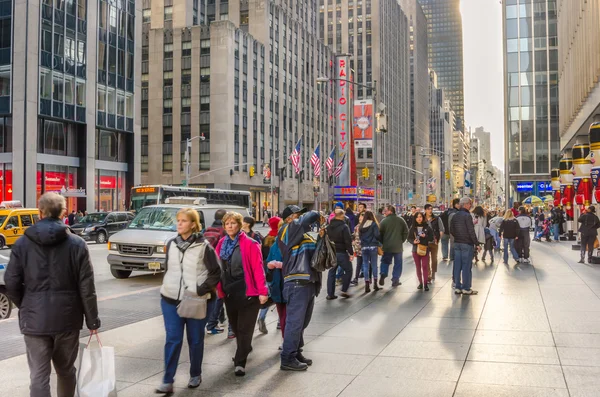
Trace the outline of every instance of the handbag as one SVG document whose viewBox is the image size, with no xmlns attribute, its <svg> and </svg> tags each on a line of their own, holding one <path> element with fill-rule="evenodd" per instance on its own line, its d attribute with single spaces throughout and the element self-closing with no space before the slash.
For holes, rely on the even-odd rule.
<svg viewBox="0 0 600 397">
<path fill-rule="evenodd" d="M 381 246 L 378 246 L 377 248 L 377 252 L 379 256 L 383 256 L 384 254 L 384 252 Z"/>
<path fill-rule="evenodd" d="M 335 249 L 335 245 L 330 240 L 326 231 L 324 231 L 323 236 L 319 237 L 316 243 L 316 249 L 314 254 L 311 260 L 311 266 L 315 271 L 320 272 L 333 268 L 337 265 L 337 258 Z"/>
<path fill-rule="evenodd" d="M 427 251 L 428 247 L 425 245 L 421 244 L 417 244 L 417 251 L 416 251 L 419 256 L 425 256 L 427 255 Z"/>
<path fill-rule="evenodd" d="M 203 296 L 198 296 L 195 292 L 185 289 L 183 298 L 177 307 L 177 311 L 178 315 L 182 318 L 196 319 L 201 320 L 206 318 L 207 312 L 207 305 L 208 297 L 210 297 L 210 293 Z"/>
</svg>

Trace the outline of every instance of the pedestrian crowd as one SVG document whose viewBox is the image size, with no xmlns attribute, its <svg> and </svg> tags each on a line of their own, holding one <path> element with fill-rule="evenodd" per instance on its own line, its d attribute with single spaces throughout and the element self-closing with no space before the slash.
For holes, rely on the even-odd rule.
<svg viewBox="0 0 600 397">
<path fill-rule="evenodd" d="M 349 300 L 352 289 L 364 278 L 364 293 L 375 293 L 385 287 L 388 277 L 392 288 L 401 286 L 405 243 L 409 244 L 417 275 L 416 289 L 425 293 L 436 280 L 440 243 L 442 262 L 453 263 L 453 287 L 455 293 L 468 296 L 479 293 L 471 287 L 473 262 L 493 263 L 496 255 L 502 250 L 504 263 L 508 264 L 509 254 L 519 263 L 530 264 L 530 229 L 535 228 L 534 241 L 540 241 L 538 234 L 550 240 L 550 231 L 563 220 L 561 210 L 553 208 L 547 213 L 536 211 L 533 218 L 522 204 L 506 211 L 485 210 L 467 197 L 454 200 L 447 210 L 436 214 L 429 203 L 421 211 L 414 207 L 400 217 L 392 205 L 384 206 L 375 213 L 359 202 L 356 213 L 338 202 L 330 216 L 293 205 L 284 208 L 280 217 L 264 217 L 270 229 L 265 237 L 254 230 L 254 219 L 235 212 L 217 211 L 212 226 L 201 225 L 198 211 L 185 207 L 177 212 L 177 235 L 166 247 L 166 270 L 160 290 L 165 332 L 163 380 L 155 392 L 163 394 L 172 393 L 185 333 L 189 350 L 190 369 L 188 387 L 195 388 L 201 384 L 205 335 L 216 335 L 226 332 L 221 324 L 228 323 L 227 338 L 235 339 L 236 347 L 232 360 L 235 376 L 244 376 L 256 323 L 260 333 L 267 334 L 266 318 L 271 306 L 275 306 L 282 337 L 280 369 L 286 371 L 305 371 L 313 361 L 304 355 L 304 332 L 310 323 L 315 302 L 325 280 L 326 298 L 330 301 L 339 297 Z M 8 295 L 19 308 L 20 327 L 25 339 L 31 376 L 31 397 L 50 397 L 50 362 L 57 371 L 59 396 L 74 396 L 76 382 L 74 363 L 77 357 L 79 334 L 84 321 L 93 335 L 100 327 L 92 266 L 85 242 L 71 233 L 62 220 L 65 212 L 65 199 L 58 194 L 46 193 L 39 199 L 40 221 L 26 230 L 25 236 L 14 245 L 5 278 Z M 590 261 L 600 223 L 591 205 L 579 219 L 582 246 L 581 262 L 586 252 Z M 335 254 L 335 265 L 324 274 L 313 267 L 313 258 L 320 246 L 319 239 L 331 241 Z M 317 234 L 312 231 L 315 224 L 319 226 Z"/>
</svg>

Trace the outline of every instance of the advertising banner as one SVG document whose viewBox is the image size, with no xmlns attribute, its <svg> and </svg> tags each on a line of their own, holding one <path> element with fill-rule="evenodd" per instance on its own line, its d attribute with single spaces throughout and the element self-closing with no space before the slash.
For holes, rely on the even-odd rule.
<svg viewBox="0 0 600 397">
<path fill-rule="evenodd" d="M 367 100 L 356 101 L 354 105 L 354 113 L 353 132 L 354 144 L 357 149 L 365 148 L 373 148 L 373 101 L 369 99 Z"/>
</svg>

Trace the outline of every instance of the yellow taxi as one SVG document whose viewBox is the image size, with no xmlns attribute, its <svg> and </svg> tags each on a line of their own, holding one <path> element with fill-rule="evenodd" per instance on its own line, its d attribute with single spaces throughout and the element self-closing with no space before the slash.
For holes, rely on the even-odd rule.
<svg viewBox="0 0 600 397">
<path fill-rule="evenodd" d="M 10 247 L 22 236 L 27 228 L 39 221 L 39 210 L 36 208 L 0 208 L 0 248 L 6 246 Z"/>
</svg>

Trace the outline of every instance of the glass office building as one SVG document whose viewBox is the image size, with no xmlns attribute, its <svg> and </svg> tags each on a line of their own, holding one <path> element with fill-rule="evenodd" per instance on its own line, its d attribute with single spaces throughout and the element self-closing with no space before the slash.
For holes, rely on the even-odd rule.
<svg viewBox="0 0 600 397">
<path fill-rule="evenodd" d="M 428 48 L 429 68 L 435 70 L 438 76 L 439 87 L 444 89 L 446 97 L 450 101 L 458 119 L 458 128 L 462 130 L 462 120 L 464 120 L 463 66 L 462 16 L 460 10 L 460 0 L 419 0 L 428 22 Z"/>
<path fill-rule="evenodd" d="M 505 162 L 507 170 L 507 190 L 510 199 L 520 201 L 531 194 L 542 195 L 548 192 L 538 190 L 538 186 L 546 186 L 546 184 L 530 183 L 536 181 L 550 182 L 550 169 L 557 166 L 560 153 L 558 109 L 558 56 L 556 0 L 504 0 L 503 5 L 505 108 Z"/>
</svg>

